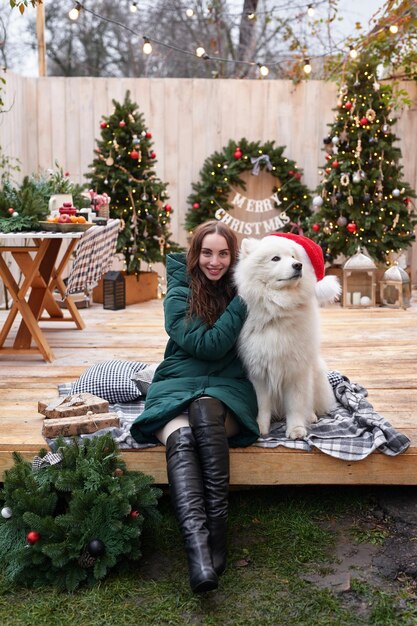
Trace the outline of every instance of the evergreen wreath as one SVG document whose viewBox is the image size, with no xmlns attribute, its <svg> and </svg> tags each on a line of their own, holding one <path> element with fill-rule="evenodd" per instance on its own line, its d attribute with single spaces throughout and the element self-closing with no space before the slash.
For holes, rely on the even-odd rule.
<svg viewBox="0 0 417 626">
<path fill-rule="evenodd" d="M 191 232 L 198 225 L 208 220 L 216 218 L 216 212 L 220 209 L 233 212 L 233 206 L 227 201 L 232 187 L 237 187 L 244 190 L 246 186 L 240 175 L 246 171 L 254 171 L 255 166 L 261 170 L 269 169 L 271 175 L 277 179 L 277 186 L 271 190 L 271 195 L 277 193 L 282 204 L 275 203 L 276 207 L 285 211 L 290 220 L 283 228 L 281 232 L 295 232 L 300 235 L 307 226 L 307 220 L 311 212 L 310 206 L 311 200 L 308 188 L 301 182 L 302 172 L 296 165 L 294 161 L 284 156 L 285 147 L 275 147 L 275 141 L 259 142 L 250 142 L 243 137 L 239 142 L 231 141 L 219 152 L 215 152 L 206 159 L 200 173 L 200 180 L 192 184 L 193 191 L 188 198 L 189 207 L 185 220 L 185 227 Z"/>
<path fill-rule="evenodd" d="M 0 564 L 8 580 L 31 586 L 54 584 L 62 590 L 74 591 L 82 582 L 92 584 L 104 578 L 109 570 L 129 559 L 137 560 L 141 557 L 140 538 L 144 523 L 151 519 L 158 521 L 157 501 L 162 491 L 152 486 L 153 479 L 143 473 L 128 471 L 118 452 L 116 444 L 110 434 L 83 440 L 72 439 L 69 443 L 63 438 L 57 439 L 57 453 L 41 450 L 31 464 L 18 453 L 13 453 L 14 466 L 6 472 L 2 496 L 4 502 L 0 519 Z"/>
</svg>

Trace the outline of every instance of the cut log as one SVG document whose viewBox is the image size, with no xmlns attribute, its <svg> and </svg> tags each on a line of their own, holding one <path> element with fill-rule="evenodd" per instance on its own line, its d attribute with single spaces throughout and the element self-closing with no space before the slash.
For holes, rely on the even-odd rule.
<svg viewBox="0 0 417 626">
<path fill-rule="evenodd" d="M 67 417 L 73 417 L 82 415 L 86 415 L 90 412 L 95 413 L 106 413 L 109 409 L 109 402 L 90 393 L 80 393 L 54 399 L 48 402 L 38 401 L 38 412 L 42 414 L 47 418 L 56 419 Z"/>
<path fill-rule="evenodd" d="M 120 427 L 120 420 L 117 414 L 113 413 L 99 414 L 53 419 L 48 418 L 44 420 L 43 425 L 42 433 L 45 438 L 54 438 L 60 436 L 66 437 L 94 433 L 103 428 L 116 427 Z"/>
</svg>

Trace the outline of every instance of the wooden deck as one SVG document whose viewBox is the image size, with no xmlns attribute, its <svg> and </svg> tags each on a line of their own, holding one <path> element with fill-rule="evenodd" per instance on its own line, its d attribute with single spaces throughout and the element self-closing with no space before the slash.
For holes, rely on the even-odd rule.
<svg viewBox="0 0 417 626">
<path fill-rule="evenodd" d="M 410 437 L 412 444 L 405 454 L 393 458 L 374 452 L 366 460 L 354 463 L 337 460 L 318 452 L 307 453 L 280 448 L 271 450 L 253 447 L 231 451 L 231 483 L 235 485 L 288 484 L 417 484 L 417 309 L 415 305 L 406 311 L 379 308 L 358 310 L 344 309 L 337 305 L 322 310 L 322 351 L 329 369 L 336 369 L 368 389 L 369 399 L 375 408 L 398 429 Z M 49 400 L 57 396 L 57 383 L 74 380 L 91 364 L 114 358 L 154 363 L 161 360 L 166 341 L 161 300 L 152 300 L 117 312 L 104 310 L 99 303 L 80 312 L 87 326 L 84 330 L 76 330 L 73 324 L 42 324 L 56 358 L 52 363 L 45 363 L 40 356 L 1 356 L 0 413 L 2 426 L 0 430 L 0 477 L 12 463 L 12 451 L 17 450 L 30 460 L 45 443 L 41 435 L 42 418 L 37 412 L 37 400 Z M 166 483 L 164 448 L 156 448 L 122 453 L 130 469 L 141 470 L 153 475 L 158 483 Z M 0 311 L 0 325 L 6 316 L 6 311 Z"/>
</svg>

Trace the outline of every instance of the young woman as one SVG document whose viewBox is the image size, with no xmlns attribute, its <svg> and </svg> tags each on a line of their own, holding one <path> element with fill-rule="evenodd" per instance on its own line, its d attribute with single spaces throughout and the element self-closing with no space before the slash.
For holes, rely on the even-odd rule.
<svg viewBox="0 0 417 626">
<path fill-rule="evenodd" d="M 232 272 L 237 258 L 238 248 L 235 234 L 222 222 L 210 221 L 195 228 L 188 254 L 176 253 L 167 257 L 167 294 L 164 301 L 165 327 L 169 337 L 164 359 L 157 369 L 148 393 L 144 412 L 136 419 L 130 431 L 138 442 L 162 442 L 166 447 L 167 470 L 172 502 L 185 544 L 191 588 L 195 593 L 218 588 L 218 578 L 226 566 L 228 492 L 229 480 L 229 446 L 248 446 L 260 436 L 256 421 L 257 407 L 255 392 L 246 377 L 236 350 L 236 342 L 247 312 L 244 303 L 235 293 Z"/>
</svg>

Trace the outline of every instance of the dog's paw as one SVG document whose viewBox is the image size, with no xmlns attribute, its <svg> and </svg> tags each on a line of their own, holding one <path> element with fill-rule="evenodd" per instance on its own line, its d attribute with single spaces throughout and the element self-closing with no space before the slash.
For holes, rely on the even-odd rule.
<svg viewBox="0 0 417 626">
<path fill-rule="evenodd" d="M 315 412 L 311 413 L 309 420 L 309 423 L 312 424 L 317 423 L 318 419 L 318 418 Z"/>
<path fill-rule="evenodd" d="M 259 427 L 260 433 L 262 436 L 266 436 L 269 434 L 270 428 L 270 419 L 271 418 L 258 416 L 257 421 Z"/>
<path fill-rule="evenodd" d="M 286 434 L 287 438 L 294 440 L 297 439 L 304 439 L 307 435 L 307 429 L 302 426 L 298 426 L 291 429 L 287 429 Z"/>
</svg>

